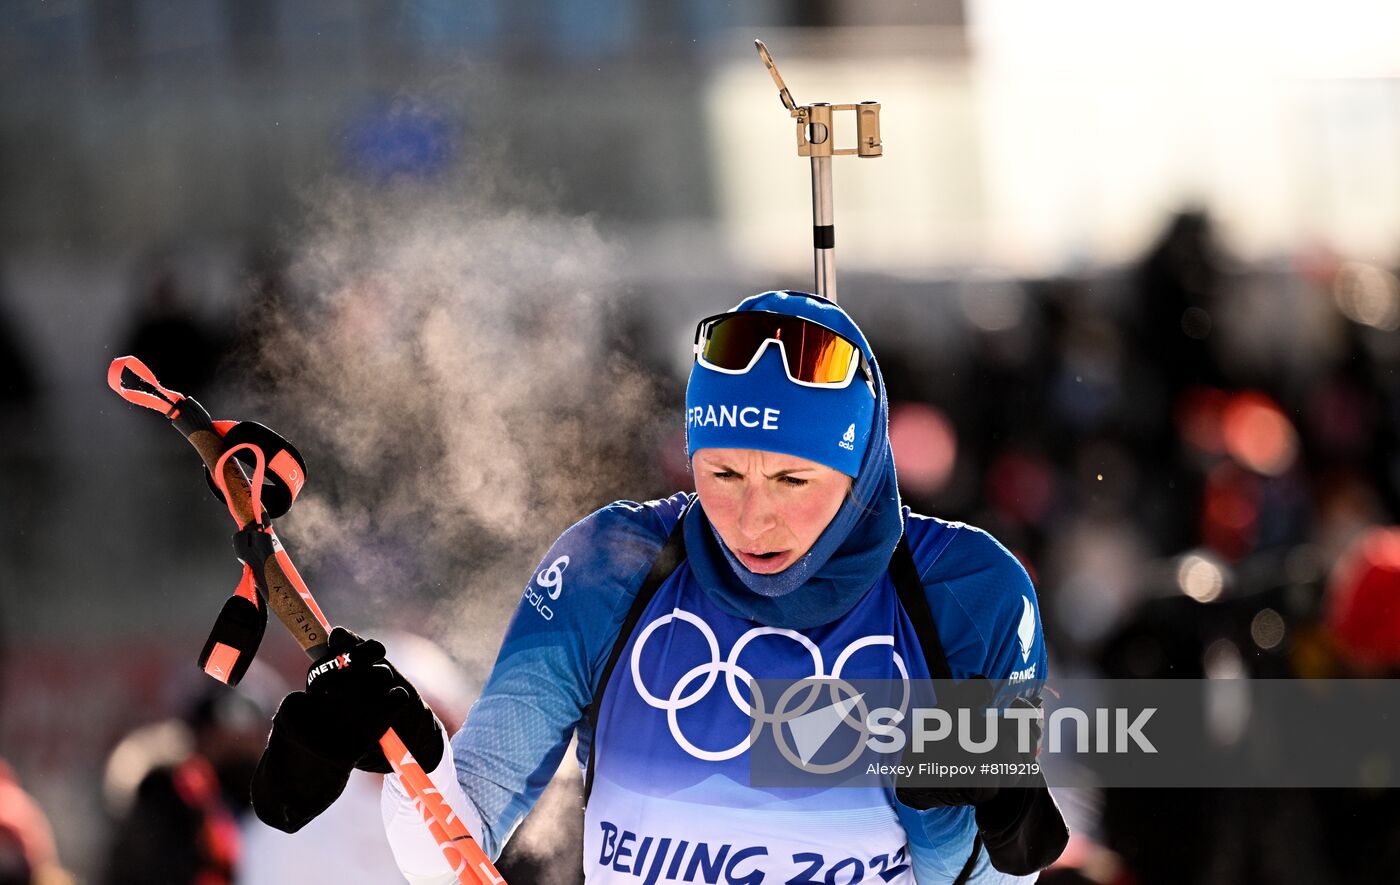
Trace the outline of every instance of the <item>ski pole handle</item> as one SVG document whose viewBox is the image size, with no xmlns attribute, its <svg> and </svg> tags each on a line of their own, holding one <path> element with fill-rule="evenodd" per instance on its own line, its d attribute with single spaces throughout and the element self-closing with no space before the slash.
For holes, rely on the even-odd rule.
<svg viewBox="0 0 1400 885">
<path fill-rule="evenodd" d="M 394 731 L 389 728 L 379 743 L 460 885 L 506 885 L 504 881 L 453 810 Z M 313 661 L 325 655 L 330 625 L 269 524 L 274 553 L 262 563 L 271 608 Z M 232 511 L 241 516 L 243 525 L 256 520 L 250 485 L 241 465 L 224 450 L 222 437 L 213 431 L 201 431 L 187 435 L 214 476 L 221 476 Z"/>
<path fill-rule="evenodd" d="M 316 661 L 327 653 L 330 624 L 290 559 L 275 532 L 269 525 L 273 551 L 262 563 L 248 563 L 261 571 L 268 598 L 268 606 L 309 657 Z M 241 463 L 227 455 L 227 445 L 206 410 L 194 398 L 182 397 L 168 414 L 173 426 L 182 433 L 194 448 L 225 496 L 231 514 L 241 529 L 259 521 L 252 495 L 250 482 Z"/>
<path fill-rule="evenodd" d="M 242 529 L 259 522 L 261 515 L 242 465 L 230 456 L 229 448 L 205 409 L 192 398 L 161 386 L 149 368 L 134 356 L 115 359 L 108 370 L 108 386 L 129 402 L 164 413 L 197 451 L 225 497 L 231 514 Z M 396 733 L 391 728 L 380 738 L 380 745 L 461 885 L 507 885 L 502 877 Z M 319 660 L 328 650 L 329 623 L 268 522 L 267 531 L 272 537 L 273 554 L 260 564 L 268 596 L 268 605 L 310 658 Z M 126 370 L 136 375 L 140 386 L 127 388 L 122 377 Z"/>
</svg>

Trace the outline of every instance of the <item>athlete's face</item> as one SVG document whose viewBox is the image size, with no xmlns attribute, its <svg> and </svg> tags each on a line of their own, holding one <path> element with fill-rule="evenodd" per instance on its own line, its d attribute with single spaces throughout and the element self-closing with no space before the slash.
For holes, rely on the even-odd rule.
<svg viewBox="0 0 1400 885">
<path fill-rule="evenodd" d="M 807 552 L 835 516 L 852 485 L 851 477 L 826 466 L 803 458 L 752 449 L 705 448 L 696 450 L 692 462 L 696 488 L 702 507 L 725 544 L 746 568 L 758 574 L 773 574 L 783 571 Z"/>
</svg>

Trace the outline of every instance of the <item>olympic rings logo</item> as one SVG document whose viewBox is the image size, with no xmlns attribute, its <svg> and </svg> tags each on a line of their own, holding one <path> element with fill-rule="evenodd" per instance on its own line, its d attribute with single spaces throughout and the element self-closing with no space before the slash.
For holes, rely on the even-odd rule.
<svg viewBox="0 0 1400 885">
<path fill-rule="evenodd" d="M 859 754 L 870 731 L 867 723 L 868 711 L 858 692 L 840 677 L 853 654 L 867 647 L 888 646 L 903 685 L 898 715 L 902 716 L 908 708 L 910 694 L 908 670 L 890 635 L 871 635 L 854 640 L 839 653 L 830 672 L 826 674 L 821 649 L 807 637 L 793 630 L 766 626 L 753 628 L 741 635 L 726 655 L 721 655 L 717 638 L 708 624 L 691 612 L 677 609 L 650 622 L 634 641 L 629 662 L 636 692 L 649 707 L 666 711 L 669 730 L 676 743 L 693 758 L 714 762 L 730 760 L 749 750 L 765 725 L 773 725 L 778 748 L 788 760 L 811 772 L 838 771 Z M 842 696 L 853 699 L 858 718 L 848 708 L 840 715 L 845 723 L 863 733 L 851 756 L 836 764 L 820 765 L 795 758 L 780 725 L 807 713 L 821 696 L 822 685 L 829 687 L 834 704 Z M 654 632 L 673 621 L 684 621 L 699 631 L 708 649 L 710 661 L 691 668 L 676 681 L 664 698 L 650 691 L 643 678 L 640 663 L 645 645 Z M 757 678 L 738 663 L 743 650 L 753 640 L 766 635 L 781 636 L 794 641 L 812 659 L 813 675 L 795 682 L 782 693 L 772 711 L 768 710 Z M 684 735 L 678 720 L 679 712 L 700 702 L 712 690 L 722 673 L 730 700 L 753 723 L 744 739 L 723 750 L 707 750 L 697 746 Z M 746 683 L 754 699 L 752 704 L 745 700 L 738 687 L 741 680 Z M 807 695 L 796 707 L 791 706 L 795 695 L 807 688 Z"/>
</svg>

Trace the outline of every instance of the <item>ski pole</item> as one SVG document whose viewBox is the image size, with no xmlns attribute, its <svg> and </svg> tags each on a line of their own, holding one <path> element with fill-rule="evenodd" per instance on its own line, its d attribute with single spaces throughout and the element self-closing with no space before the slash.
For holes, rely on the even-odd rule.
<svg viewBox="0 0 1400 885">
<path fill-rule="evenodd" d="M 130 403 L 162 413 L 195 448 L 239 528 L 236 545 L 245 573 L 234 596 L 227 602 L 198 662 L 205 672 L 228 685 L 237 685 L 256 651 L 266 619 L 262 598 L 313 661 L 326 655 L 330 625 L 273 529 L 272 518 L 286 511 L 281 501 L 264 505 L 265 488 L 283 489 L 287 508 L 305 482 L 305 465 L 290 444 L 262 426 L 213 421 L 206 410 L 194 399 L 162 386 L 148 367 L 133 355 L 114 359 L 108 370 L 108 386 Z M 380 746 L 461 885 L 505 885 L 503 879 L 392 727 L 380 739 Z M 243 451 L 253 463 L 251 482 L 238 456 Z"/>
<path fill-rule="evenodd" d="M 880 132 L 880 103 L 872 101 L 834 105 L 824 102 L 800 106 L 795 103 L 766 46 L 761 40 L 754 40 L 758 53 L 779 91 L 780 100 L 796 121 L 798 156 L 811 159 L 813 222 L 814 271 L 816 293 L 836 302 L 837 296 L 834 241 L 834 217 L 831 164 L 833 156 L 852 155 L 869 158 L 883 156 Z M 852 148 L 834 148 L 833 115 L 843 110 L 856 114 L 857 145 Z"/>
</svg>

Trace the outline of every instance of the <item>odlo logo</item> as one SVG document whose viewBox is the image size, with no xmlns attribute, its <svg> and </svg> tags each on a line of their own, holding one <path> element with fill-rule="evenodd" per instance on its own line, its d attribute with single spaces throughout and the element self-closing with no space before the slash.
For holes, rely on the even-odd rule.
<svg viewBox="0 0 1400 885">
<path fill-rule="evenodd" d="M 527 584 L 523 597 L 545 620 L 551 620 L 554 612 L 545 600 L 558 600 L 563 590 L 563 574 L 571 562 L 569 555 L 561 555 L 548 566 L 537 574 L 533 583 Z M 537 582 L 539 590 L 534 589 Z"/>
<path fill-rule="evenodd" d="M 551 563 L 551 565 L 537 574 L 536 580 L 540 587 L 546 590 L 551 600 L 557 600 L 562 592 L 563 588 L 563 573 L 570 563 L 570 557 L 566 555 L 561 555 Z"/>
<path fill-rule="evenodd" d="M 855 426 L 852 422 L 837 445 L 849 451 L 854 451 L 855 430 Z"/>
</svg>

